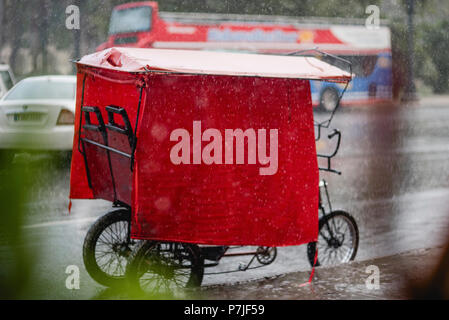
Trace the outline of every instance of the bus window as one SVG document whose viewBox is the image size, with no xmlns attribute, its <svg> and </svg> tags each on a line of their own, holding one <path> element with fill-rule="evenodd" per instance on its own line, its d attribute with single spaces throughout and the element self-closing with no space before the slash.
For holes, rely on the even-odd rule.
<svg viewBox="0 0 449 320">
<path fill-rule="evenodd" d="M 376 56 L 364 56 L 362 60 L 362 66 L 363 76 L 366 77 L 367 77 L 372 74 L 376 65 L 378 57 Z"/>
<path fill-rule="evenodd" d="M 366 77 L 370 76 L 373 72 L 375 68 L 377 61 L 378 57 L 375 55 L 371 55 L 367 56 L 343 56 L 341 57 L 351 62 L 352 64 L 353 73 L 358 77 Z"/>
<path fill-rule="evenodd" d="M 140 7 L 135 7 L 126 9 L 118 10 L 114 10 L 111 17 L 110 25 L 109 34 L 132 33 L 136 32 L 149 31 L 151 28 L 152 12 L 152 8 L 148 6 L 142 6 Z"/>
</svg>

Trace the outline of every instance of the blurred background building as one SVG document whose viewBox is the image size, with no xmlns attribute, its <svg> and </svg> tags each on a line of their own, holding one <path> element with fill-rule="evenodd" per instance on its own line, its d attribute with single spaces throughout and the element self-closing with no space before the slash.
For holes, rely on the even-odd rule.
<svg viewBox="0 0 449 320">
<path fill-rule="evenodd" d="M 313 0 L 297 1 L 289 0 L 245 1 L 231 0 L 227 1 L 207 0 L 188 1 L 162 0 L 158 4 L 161 12 L 196 12 L 219 13 L 275 15 L 303 17 L 361 18 L 366 19 L 367 15 L 365 11 L 368 5 L 377 5 L 380 9 L 380 18 L 386 20 L 392 31 L 392 50 L 397 62 L 393 67 L 397 68 L 395 81 L 402 87 L 402 82 L 408 82 L 399 78 L 407 74 L 407 65 L 409 61 L 409 43 L 411 39 L 415 48 L 413 68 L 418 91 L 423 94 L 436 93 L 445 93 L 449 91 L 449 60 L 444 58 L 449 45 L 448 34 L 449 22 L 447 18 L 449 14 L 449 2 L 440 0 L 415 1 L 405 0 L 365 0 L 337 1 Z M 36 1 L 14 0 L 0 0 L 0 59 L 10 65 L 19 79 L 26 76 L 51 73 L 68 74 L 72 72 L 72 66 L 67 61 L 93 51 L 107 39 L 110 18 L 113 7 L 130 1 L 118 0 L 101 0 L 91 1 L 69 0 L 44 0 Z M 79 5 L 81 14 L 81 30 L 68 32 L 64 27 L 66 18 L 65 9 L 72 4 Z M 413 7 L 415 15 L 415 35 L 412 39 L 406 32 L 409 28 L 407 14 L 410 10 L 410 3 L 415 3 Z"/>
</svg>

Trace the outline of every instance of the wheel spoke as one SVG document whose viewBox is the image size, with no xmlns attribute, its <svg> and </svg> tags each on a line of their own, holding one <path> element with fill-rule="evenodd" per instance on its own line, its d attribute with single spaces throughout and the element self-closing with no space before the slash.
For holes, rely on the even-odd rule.
<svg viewBox="0 0 449 320">
<path fill-rule="evenodd" d="M 144 249 L 142 247 L 142 253 L 136 253 L 142 255 L 135 258 L 141 260 L 142 272 L 137 275 L 137 283 L 143 291 L 149 292 L 154 294 L 163 291 L 173 295 L 178 289 L 185 288 L 192 278 L 194 272 L 193 270 L 194 266 L 193 261 L 194 257 L 190 247 L 181 244 L 165 243 L 155 243 Z M 147 280 L 151 274 L 151 285 Z"/>
<path fill-rule="evenodd" d="M 111 276 L 118 277 L 124 276 L 125 272 L 125 266 L 127 261 L 119 250 L 126 252 L 131 244 L 127 244 L 127 230 L 128 222 L 124 221 L 118 221 L 107 226 L 100 235 L 97 240 L 94 254 L 98 266 L 101 271 Z"/>
<path fill-rule="evenodd" d="M 356 228 L 348 217 L 339 213 L 329 217 L 320 229 L 318 240 L 315 247 L 318 252 L 318 260 L 321 265 L 336 265 L 341 263 L 345 263 L 351 260 L 357 244 L 356 240 L 357 234 Z"/>
</svg>

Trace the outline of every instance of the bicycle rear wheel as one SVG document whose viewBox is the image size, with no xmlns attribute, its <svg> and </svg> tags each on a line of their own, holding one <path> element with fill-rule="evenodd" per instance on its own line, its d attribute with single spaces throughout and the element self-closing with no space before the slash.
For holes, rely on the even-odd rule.
<svg viewBox="0 0 449 320">
<path fill-rule="evenodd" d="M 349 262 L 355 259 L 359 242 L 359 233 L 357 225 L 353 217 L 345 211 L 335 211 L 327 215 L 323 216 L 319 222 L 319 228 L 318 241 L 309 243 L 307 250 L 308 258 L 311 265 L 314 266 L 315 256 L 318 248 L 318 254 L 315 266 L 331 266 Z"/>
<path fill-rule="evenodd" d="M 90 276 L 97 282 L 105 286 L 110 287 L 117 286 L 125 283 L 125 271 L 128 258 L 135 245 L 136 241 L 128 239 L 128 232 L 130 220 L 130 211 L 126 209 L 120 209 L 108 213 L 97 220 L 90 228 L 85 237 L 83 248 L 83 258 L 85 267 Z"/>
</svg>

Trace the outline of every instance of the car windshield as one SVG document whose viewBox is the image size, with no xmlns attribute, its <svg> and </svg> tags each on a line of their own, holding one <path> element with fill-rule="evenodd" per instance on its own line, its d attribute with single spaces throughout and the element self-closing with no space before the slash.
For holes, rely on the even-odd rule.
<svg viewBox="0 0 449 320">
<path fill-rule="evenodd" d="M 114 10 L 112 14 L 110 23 L 109 34 L 129 33 L 145 31 L 149 31 L 151 28 L 151 24 L 152 8 L 147 6 L 142 7 L 138 7 L 120 10 Z"/>
<path fill-rule="evenodd" d="M 13 82 L 9 73 L 7 70 L 3 70 L 5 71 L 0 71 L 0 77 L 3 82 L 5 85 L 7 90 L 11 89 L 13 86 Z"/>
<path fill-rule="evenodd" d="M 60 99 L 75 100 L 75 91 L 76 87 L 74 82 L 66 82 L 47 79 L 49 80 L 30 80 L 21 82 L 6 96 L 5 100 L 40 99 Z"/>
</svg>

